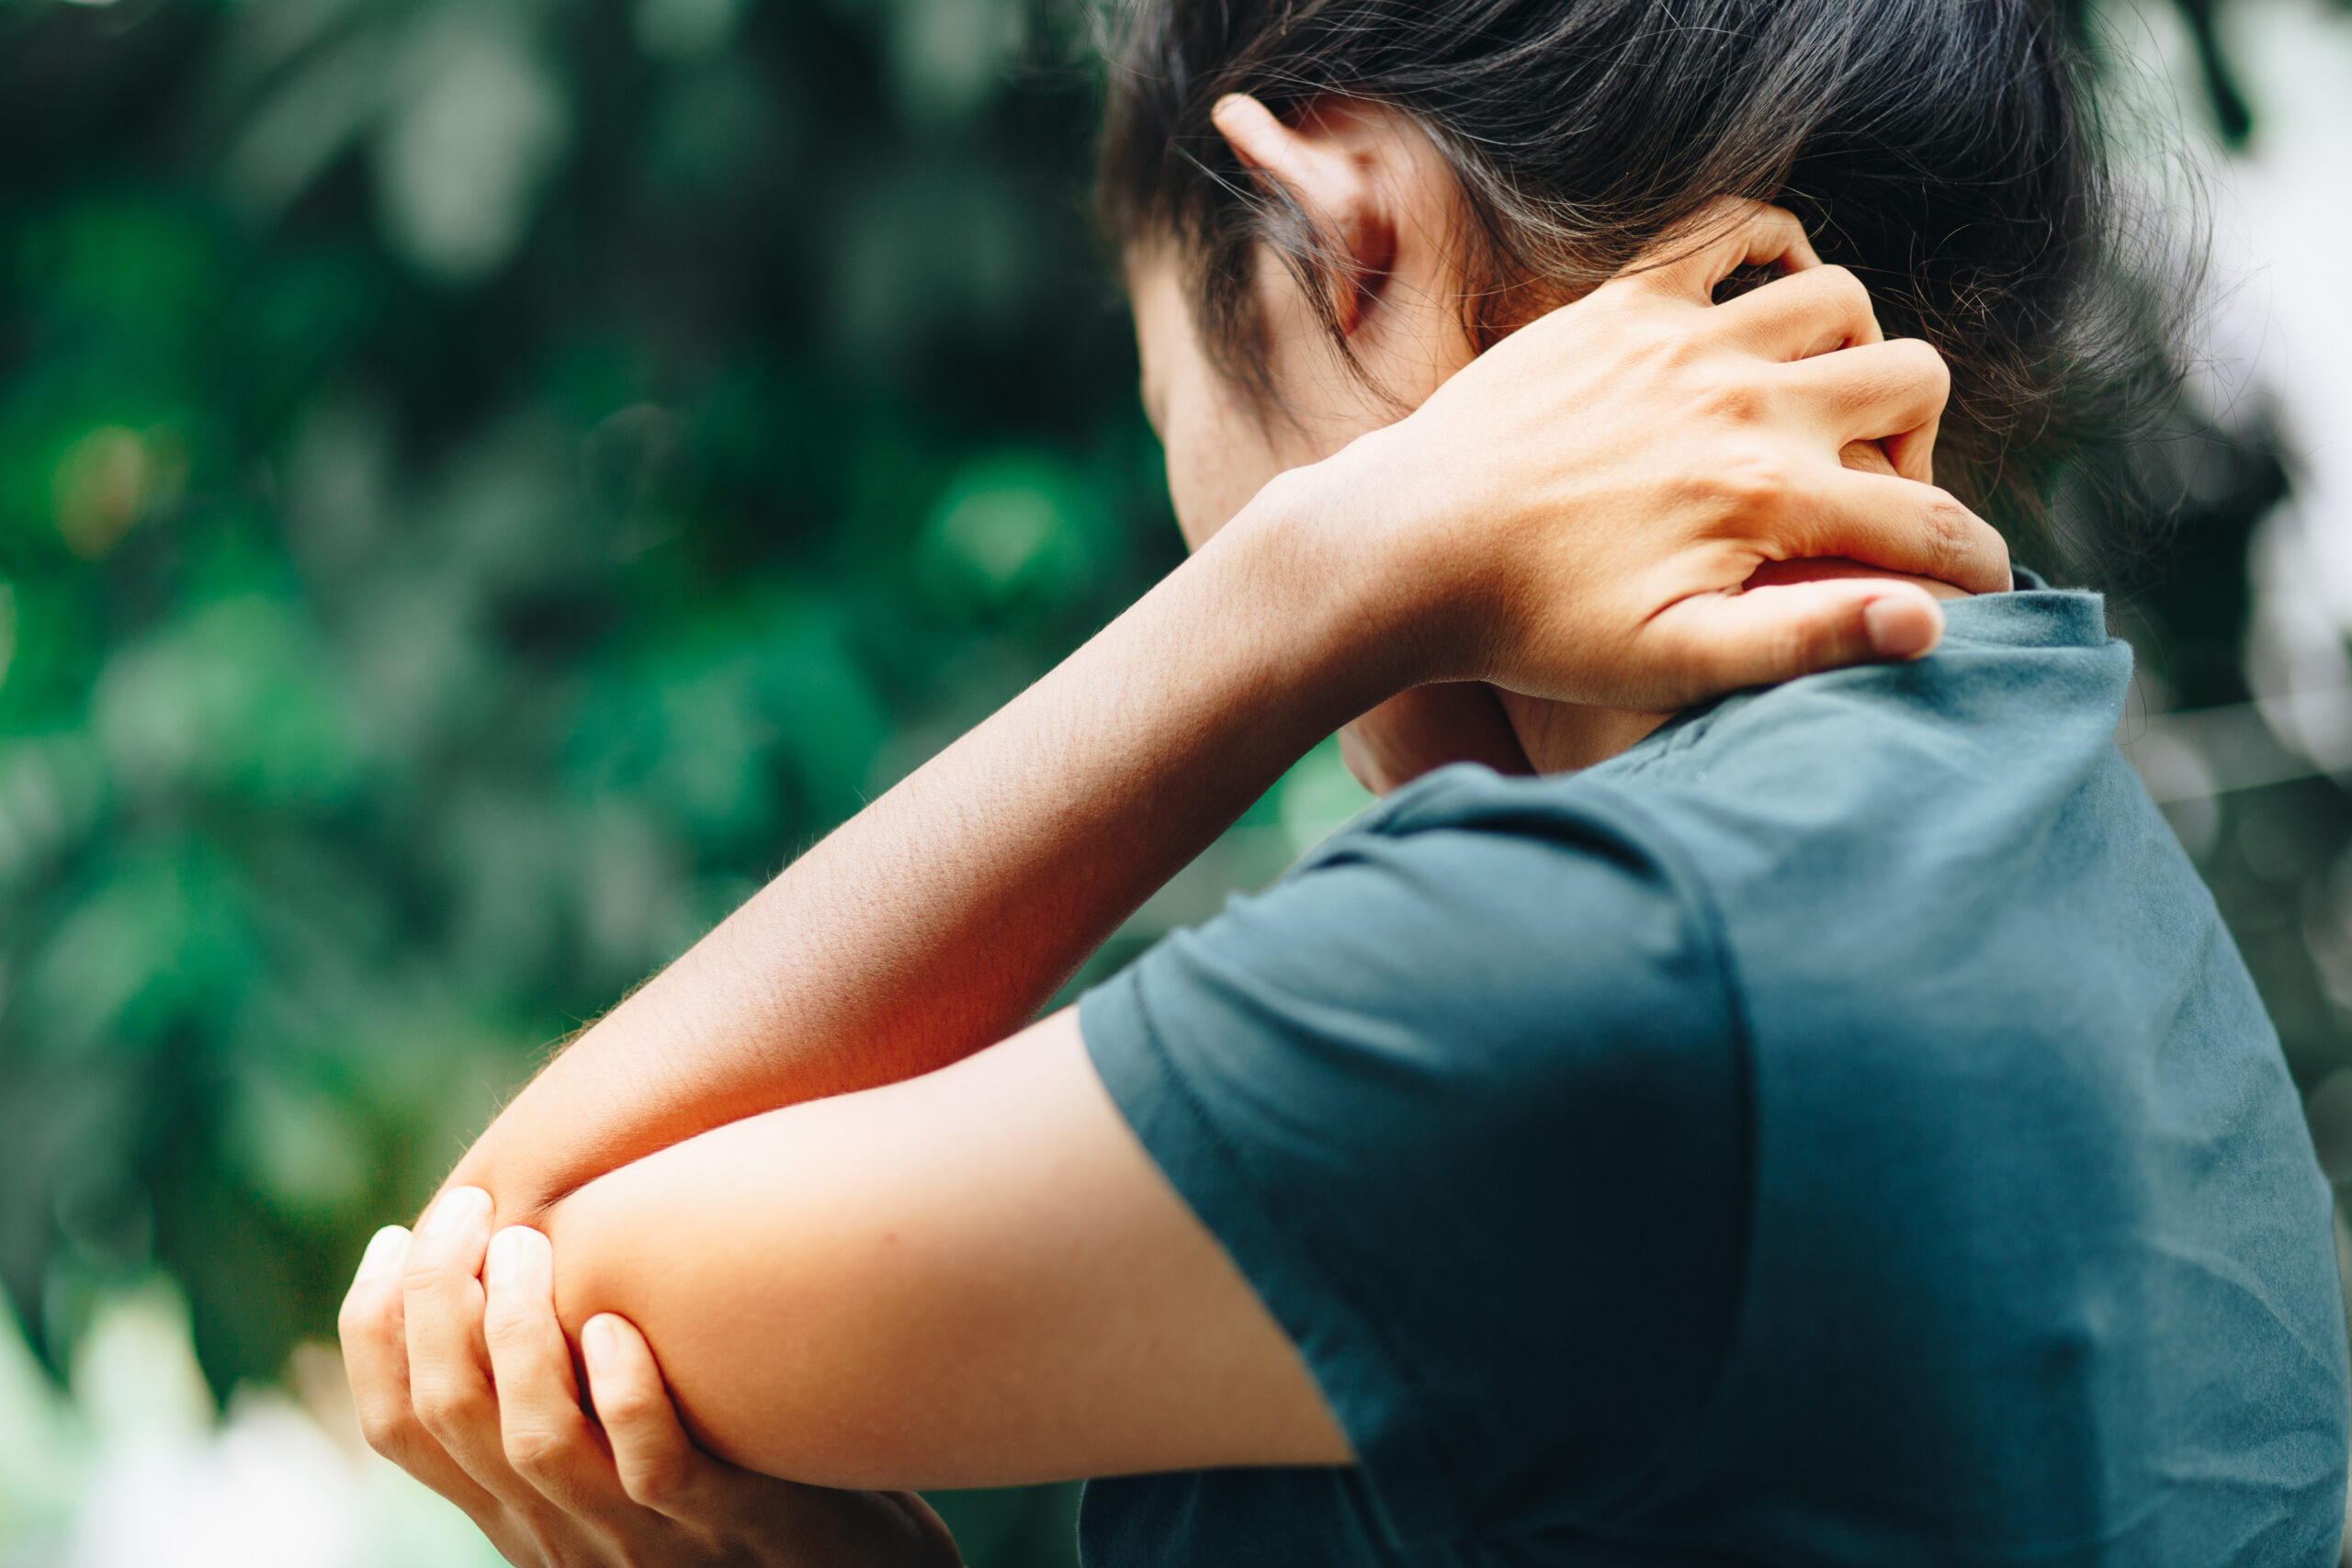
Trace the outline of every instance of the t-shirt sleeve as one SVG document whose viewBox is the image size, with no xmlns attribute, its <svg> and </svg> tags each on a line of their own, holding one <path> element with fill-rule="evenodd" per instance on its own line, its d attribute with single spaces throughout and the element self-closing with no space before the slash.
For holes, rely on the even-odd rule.
<svg viewBox="0 0 2352 1568">
<path fill-rule="evenodd" d="M 1599 1524 L 1672 1456 L 1719 1371 L 1737 1287 L 1747 1171 L 1745 1057 L 1724 965 L 1702 905 L 1668 859 L 1601 813 L 1556 809 L 1385 813 L 1374 827 L 1350 829 L 1273 887 L 1162 943 L 1080 1001 L 1080 1028 L 1100 1077 L 1154 1160 L 1234 1260 L 1298 1348 L 1356 1452 L 1387 1529 L 1401 1544 L 1579 1521 Z"/>
</svg>

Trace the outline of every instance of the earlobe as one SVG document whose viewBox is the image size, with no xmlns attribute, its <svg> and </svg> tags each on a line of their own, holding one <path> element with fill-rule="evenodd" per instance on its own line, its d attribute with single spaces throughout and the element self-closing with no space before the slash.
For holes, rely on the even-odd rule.
<svg viewBox="0 0 2352 1568">
<path fill-rule="evenodd" d="M 1348 273 L 1334 299 L 1342 332 L 1353 333 L 1395 269 L 1397 252 L 1396 221 L 1385 204 L 1377 175 L 1377 159 L 1354 116 L 1316 115 L 1303 128 L 1287 125 L 1253 96 L 1237 94 L 1220 98 L 1212 110 L 1212 122 L 1242 164 L 1281 185 L 1317 224 L 1342 248 Z"/>
</svg>

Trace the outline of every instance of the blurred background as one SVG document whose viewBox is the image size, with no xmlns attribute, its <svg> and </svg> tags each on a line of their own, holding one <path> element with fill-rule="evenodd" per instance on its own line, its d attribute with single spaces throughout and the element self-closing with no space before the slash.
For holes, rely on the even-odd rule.
<svg viewBox="0 0 2352 1568">
<path fill-rule="evenodd" d="M 1095 69 L 1080 12 L 1015 0 L 0 0 L 0 1537 L 5 1568 L 369 1568 L 495 1562 L 459 1517 L 359 1449 L 332 1344 L 333 1310 L 367 1233 L 413 1212 L 503 1096 L 565 1034 L 688 943 L 795 853 L 1044 671 L 1179 558 L 1120 299 L 1083 210 Z M 2088 483 L 2066 498 L 2068 558 L 2030 563 L 2112 587 L 2144 672 L 2121 737 L 2219 896 L 2276 1016 L 2332 1178 L 2352 1179 L 2352 297 L 2337 281 L 2352 241 L 2352 13 L 2325 0 L 2150 0 L 2083 12 L 2113 81 L 2129 161 L 2164 218 L 2212 249 L 2193 385 L 2133 466 L 2160 501 L 2125 518 Z M 1128 926 L 1091 974 L 1266 879 L 1363 802 L 1327 743 Z M 1052 1489 L 942 1498 L 976 1568 L 1069 1564 L 1073 1493 Z"/>
</svg>

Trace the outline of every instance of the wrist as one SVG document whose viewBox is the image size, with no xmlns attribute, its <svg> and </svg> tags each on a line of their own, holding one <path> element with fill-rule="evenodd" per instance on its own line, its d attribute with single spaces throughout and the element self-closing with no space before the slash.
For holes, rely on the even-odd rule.
<svg viewBox="0 0 2352 1568">
<path fill-rule="evenodd" d="M 1483 679 L 1498 586 L 1481 564 L 1487 555 L 1468 536 L 1470 499 L 1432 483 L 1440 471 L 1409 420 L 1367 432 L 1323 461 L 1283 476 L 1299 486 L 1289 504 L 1303 519 L 1313 517 L 1323 532 L 1340 589 L 1352 596 L 1364 625 L 1376 630 L 1394 692 L 1419 685 Z"/>
<path fill-rule="evenodd" d="M 1428 577 L 1408 556 L 1407 531 L 1397 526 L 1396 497 L 1384 493 L 1364 437 L 1332 457 L 1276 475 L 1211 542 L 1227 557 L 1217 566 L 1242 587 L 1232 597 L 1280 642 L 1271 654 L 1282 671 L 1313 688 L 1317 706 L 1334 714 L 1318 736 L 1416 685 L 1446 677 L 1446 658 Z"/>
<path fill-rule="evenodd" d="M 458 1187 L 471 1187 L 489 1193 L 492 1201 L 494 1224 L 533 1223 L 552 1199 L 560 1195 L 548 1188 L 541 1175 L 534 1175 L 526 1162 L 518 1168 L 513 1161 L 502 1159 L 498 1133 L 499 1123 L 494 1122 L 470 1146 L 441 1183 L 435 1197 Z"/>
</svg>

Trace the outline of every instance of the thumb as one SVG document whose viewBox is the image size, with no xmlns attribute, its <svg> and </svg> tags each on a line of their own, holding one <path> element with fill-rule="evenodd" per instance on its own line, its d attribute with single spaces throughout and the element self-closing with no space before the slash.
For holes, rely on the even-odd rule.
<svg viewBox="0 0 2352 1568">
<path fill-rule="evenodd" d="M 1688 671 L 1691 697 L 1709 696 L 1849 666 L 1913 660 L 1934 649 L 1941 637 L 1945 620 L 1935 598 L 1915 584 L 1871 579 L 1837 579 L 1750 589 L 1739 593 L 1694 596 L 1669 608 L 1652 624 L 1673 645 L 1666 667 Z"/>
</svg>

